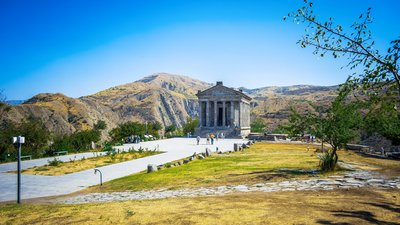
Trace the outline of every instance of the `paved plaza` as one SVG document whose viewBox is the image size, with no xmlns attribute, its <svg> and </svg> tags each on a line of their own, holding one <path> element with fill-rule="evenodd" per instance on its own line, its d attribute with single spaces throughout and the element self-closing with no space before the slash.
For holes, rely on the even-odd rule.
<svg viewBox="0 0 400 225">
<path fill-rule="evenodd" d="M 215 142 L 214 145 L 206 145 L 204 138 L 198 146 L 194 138 L 174 138 L 140 143 L 138 144 L 127 144 L 115 147 L 120 150 L 127 150 L 131 148 L 139 149 L 140 147 L 151 150 L 158 149 L 165 153 L 115 164 L 98 168 L 103 172 L 103 182 L 108 181 L 142 171 L 147 169 L 147 164 L 154 164 L 158 165 L 191 156 L 195 153 L 205 152 L 206 147 L 210 148 L 214 153 L 217 149 L 222 152 L 226 151 L 233 150 L 233 144 L 245 142 L 244 140 L 236 139 L 221 139 Z M 60 176 L 22 175 L 22 199 L 42 197 L 67 194 L 81 190 L 90 186 L 99 184 L 99 174 L 95 175 L 93 169 Z M 9 171 L 16 171 L 17 167 L 17 163 L 0 164 L 0 201 L 5 201 L 16 200 L 17 179 L 17 175 L 13 173 L 9 173 Z M 22 169 L 48 164 L 47 160 L 55 158 L 50 158 L 30 160 L 22 162 Z M 76 159 L 93 157 L 94 153 L 81 153 L 78 154 L 55 157 L 62 161 L 68 161 L 76 157 Z"/>
</svg>

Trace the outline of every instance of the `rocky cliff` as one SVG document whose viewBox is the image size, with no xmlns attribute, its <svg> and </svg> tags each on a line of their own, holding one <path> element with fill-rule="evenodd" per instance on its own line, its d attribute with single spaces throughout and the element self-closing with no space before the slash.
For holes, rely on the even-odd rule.
<svg viewBox="0 0 400 225">
<path fill-rule="evenodd" d="M 91 129 L 97 121 L 103 120 L 108 124 L 106 132 L 121 123 L 128 121 L 157 121 L 166 126 L 173 124 L 179 127 L 186 122 L 187 117 L 194 117 L 198 115 L 197 91 L 206 89 L 214 85 L 188 77 L 163 73 L 159 73 L 144 78 L 135 82 L 110 88 L 92 95 L 76 98 L 71 98 L 59 93 L 55 94 L 38 94 L 20 105 L 13 106 L 6 119 L 17 122 L 29 117 L 42 120 L 51 131 L 58 134 L 71 133 L 77 130 Z M 254 99 L 252 113 L 252 118 L 261 117 L 267 122 L 270 130 L 286 120 L 289 114 L 290 107 L 294 106 L 301 110 L 307 110 L 308 101 L 318 104 L 327 105 L 332 101 L 336 94 L 336 87 L 326 87 L 302 85 L 284 87 L 269 87 L 254 89 L 240 88 Z"/>
</svg>

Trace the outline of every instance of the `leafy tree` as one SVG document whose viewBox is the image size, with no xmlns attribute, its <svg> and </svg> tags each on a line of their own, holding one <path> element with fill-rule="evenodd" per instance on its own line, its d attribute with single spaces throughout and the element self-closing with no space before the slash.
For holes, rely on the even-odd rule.
<svg viewBox="0 0 400 225">
<path fill-rule="evenodd" d="M 266 127 L 264 120 L 260 118 L 255 119 L 250 125 L 251 129 L 251 132 L 255 132 L 260 133 L 264 132 Z"/>
<path fill-rule="evenodd" d="M 397 110 L 395 106 L 395 102 L 389 101 L 381 101 L 378 106 L 374 104 L 370 109 L 365 117 L 365 124 L 364 128 L 367 132 L 367 133 L 371 134 L 376 132 L 391 140 L 394 145 L 400 145 L 400 115 Z"/>
<path fill-rule="evenodd" d="M 291 112 L 289 118 L 289 124 L 285 126 L 280 126 L 281 129 L 286 131 L 290 137 L 303 137 L 306 133 L 310 133 L 311 131 L 312 123 L 314 120 L 313 114 L 308 113 L 304 115 L 298 113 L 296 109 L 292 107 L 290 110 L 291 110 Z"/>
<path fill-rule="evenodd" d="M 78 131 L 70 135 L 65 135 L 57 136 L 53 139 L 53 143 L 50 149 L 50 151 L 46 152 L 50 155 L 51 155 L 56 151 L 64 151 L 77 152 L 89 150 L 91 149 L 91 144 L 92 142 L 96 143 L 96 142 L 100 141 L 101 133 L 99 130 L 86 130 L 84 131 Z"/>
<path fill-rule="evenodd" d="M 195 130 L 199 125 L 199 119 L 197 118 L 191 119 L 193 118 L 189 117 L 188 116 L 187 121 L 183 126 L 182 128 L 183 134 L 192 133 L 192 135 L 195 131 Z"/>
<path fill-rule="evenodd" d="M 11 142 L 11 138 L 20 135 L 25 137 L 25 143 L 22 148 L 22 155 L 31 155 L 34 157 L 41 157 L 45 151 L 48 146 L 49 139 L 50 133 L 41 121 L 31 118 L 19 124 L 14 123 L 10 122 L 6 122 L 0 133 L 0 154 L 4 160 L 9 153 L 12 159 L 16 157 L 16 149 Z"/>
<path fill-rule="evenodd" d="M 165 133 L 171 133 L 175 132 L 177 128 L 176 127 L 173 123 L 172 125 L 170 125 L 166 127 L 165 128 Z"/>
<path fill-rule="evenodd" d="M 329 143 L 332 147 L 331 151 L 327 152 L 325 156 L 320 159 L 322 163 L 321 168 L 327 171 L 334 169 L 338 160 L 337 150 L 345 147 L 347 143 L 355 138 L 359 135 L 359 129 L 362 123 L 362 116 L 359 110 L 360 106 L 359 102 L 346 103 L 347 92 L 343 92 L 333 101 L 330 107 L 326 112 L 322 112 L 318 107 L 313 106 L 315 110 L 304 115 L 299 114 L 296 110 L 292 110 L 292 114 L 288 126 L 293 136 L 302 136 L 306 130 L 309 134 L 313 134 L 324 142 Z"/>
<path fill-rule="evenodd" d="M 140 123 L 136 122 L 127 122 L 119 125 L 115 128 L 110 131 L 109 134 L 111 138 L 113 143 L 119 143 L 125 139 L 126 138 L 132 135 L 137 135 L 143 138 L 146 133 L 150 134 L 157 137 L 158 136 L 158 132 L 161 128 L 161 124 L 157 122 L 145 124 Z"/>
<path fill-rule="evenodd" d="M 359 134 L 359 129 L 362 123 L 362 117 L 358 107 L 360 107 L 358 103 L 345 103 L 346 92 L 338 96 L 332 104 L 330 108 L 325 116 L 321 117 L 321 114 L 314 117 L 311 130 L 313 130 L 317 137 L 323 141 L 329 143 L 332 147 L 332 151 L 328 152 L 328 156 L 332 159 L 331 163 L 326 170 L 333 170 L 338 160 L 337 150 L 341 148 L 345 148 L 347 143 L 356 138 Z"/>
<path fill-rule="evenodd" d="M 387 86 L 386 91 L 396 90 L 397 94 L 397 102 L 400 103 L 400 78 L 399 74 L 400 42 L 400 38 L 390 42 L 390 46 L 385 53 L 381 53 L 375 46 L 375 42 L 372 38 L 372 32 L 368 27 L 373 21 L 371 14 L 371 8 L 367 9 L 366 13 L 360 15 L 357 22 L 354 22 L 350 27 L 350 31 L 345 31 L 341 25 L 335 24 L 333 18 L 326 21 L 319 21 L 313 10 L 313 3 L 304 0 L 304 5 L 296 11 L 287 15 L 292 18 L 297 22 L 306 23 L 305 34 L 297 43 L 303 48 L 310 47 L 314 48 L 314 54 L 324 56 L 329 53 L 335 58 L 343 56 L 347 56 L 349 60 L 347 66 L 351 69 L 359 68 L 362 72 L 358 74 L 354 73 L 350 76 L 346 84 L 352 88 L 357 88 L 360 84 L 366 91 L 376 86 L 380 92 L 383 86 Z"/>
<path fill-rule="evenodd" d="M 157 137 L 159 136 L 158 130 L 159 132 L 162 128 L 162 126 L 159 122 L 155 121 L 157 122 L 149 123 L 147 126 L 149 127 L 147 128 L 148 134 L 152 134 L 150 135 Z"/>
<path fill-rule="evenodd" d="M 11 110 L 11 106 L 6 103 L 6 98 L 4 94 L 3 95 L 3 90 L 0 90 L 0 129 L 3 125 L 3 123 L 4 115 Z"/>
<path fill-rule="evenodd" d="M 359 71 L 353 73 L 341 87 L 340 91 L 345 92 L 352 90 L 356 93 L 360 90 L 364 91 L 363 95 L 368 96 L 369 106 L 366 110 L 368 113 L 367 119 L 369 122 L 365 128 L 368 132 L 377 132 L 390 139 L 395 143 L 399 143 L 400 123 L 400 78 L 399 73 L 400 43 L 400 39 L 392 40 L 387 51 L 381 52 L 375 46 L 375 42 L 372 37 L 372 33 L 368 26 L 374 21 L 371 15 L 371 8 L 367 9 L 366 13 L 360 15 L 357 21 L 353 23 L 347 31 L 340 25 L 335 23 L 331 17 L 328 21 L 323 21 L 317 18 L 313 10 L 313 3 L 305 0 L 303 6 L 296 11 L 287 15 L 297 23 L 304 23 L 306 26 L 305 33 L 297 43 L 303 48 L 310 47 L 314 49 L 313 53 L 322 57 L 330 53 L 335 58 L 345 56 L 348 58 L 348 62 L 347 67 L 354 71 Z"/>
</svg>

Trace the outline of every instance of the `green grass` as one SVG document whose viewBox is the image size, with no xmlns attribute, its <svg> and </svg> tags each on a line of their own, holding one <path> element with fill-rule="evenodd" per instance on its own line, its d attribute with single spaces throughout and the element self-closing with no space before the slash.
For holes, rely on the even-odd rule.
<svg viewBox="0 0 400 225">
<path fill-rule="evenodd" d="M 259 143 L 242 152 L 238 152 L 225 155 L 217 155 L 201 160 L 196 160 L 178 167 L 169 168 L 153 173 L 147 173 L 143 172 L 118 179 L 105 183 L 101 188 L 93 187 L 87 191 L 114 191 L 135 190 L 166 188 L 174 189 L 176 188 L 200 186 L 210 186 L 230 184 L 249 183 L 264 182 L 267 180 L 274 181 L 272 180 L 300 177 L 308 176 L 307 174 L 301 173 L 283 173 L 276 170 L 282 168 L 300 169 L 307 170 L 317 169 L 318 164 L 318 160 L 313 150 L 307 151 L 307 145 L 279 144 L 273 144 Z"/>
</svg>

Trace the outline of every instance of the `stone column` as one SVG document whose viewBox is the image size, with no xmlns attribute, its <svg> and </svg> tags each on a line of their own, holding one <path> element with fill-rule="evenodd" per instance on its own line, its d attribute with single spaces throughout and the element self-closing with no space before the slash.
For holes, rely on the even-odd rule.
<svg viewBox="0 0 400 225">
<path fill-rule="evenodd" d="M 226 125 L 226 101 L 223 101 L 223 114 L 222 112 L 223 116 L 222 125 L 224 128 Z"/>
<path fill-rule="evenodd" d="M 218 114 L 217 110 L 218 112 L 217 101 L 214 101 L 214 127 L 217 127 Z"/>
<path fill-rule="evenodd" d="M 203 102 L 201 101 L 199 101 L 199 112 L 200 110 L 199 115 L 199 124 L 201 128 L 203 125 L 202 120 L 203 122 L 202 116 L 203 118 L 203 112 L 202 114 L 203 110 L 203 106 L 202 108 Z"/>
<path fill-rule="evenodd" d="M 230 126 L 233 127 L 234 125 L 234 101 L 229 102 L 231 103 L 231 111 L 230 122 Z"/>
<path fill-rule="evenodd" d="M 238 126 L 241 127 L 242 123 L 242 116 L 241 115 L 242 111 L 241 113 L 242 109 L 241 111 L 242 106 L 242 102 L 240 100 L 238 103 L 238 109 L 239 113 L 237 114 L 239 114 L 238 119 L 239 117 L 239 121 L 237 122 L 239 122 Z"/>
<path fill-rule="evenodd" d="M 206 123 L 206 127 L 208 127 L 210 124 L 209 116 L 210 106 L 210 101 L 207 100 L 206 103 L 206 120 L 205 118 Z"/>
</svg>

